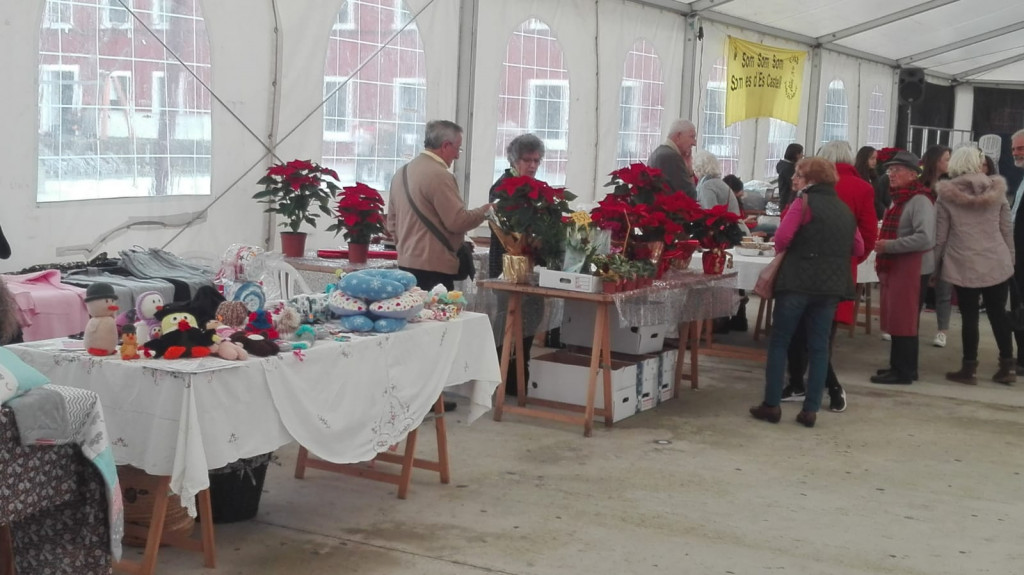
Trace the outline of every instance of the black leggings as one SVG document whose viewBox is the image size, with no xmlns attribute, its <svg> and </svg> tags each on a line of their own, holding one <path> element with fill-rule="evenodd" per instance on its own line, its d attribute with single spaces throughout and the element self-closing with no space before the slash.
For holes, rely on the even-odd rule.
<svg viewBox="0 0 1024 575">
<path fill-rule="evenodd" d="M 962 332 L 963 360 L 968 361 L 977 361 L 979 342 L 979 325 L 980 317 L 979 298 L 984 301 L 987 316 L 997 343 L 1000 358 L 1013 358 L 1012 330 L 1005 310 L 1009 292 L 1008 280 L 996 285 L 982 288 L 970 288 L 955 286 L 962 320 Z"/>
</svg>

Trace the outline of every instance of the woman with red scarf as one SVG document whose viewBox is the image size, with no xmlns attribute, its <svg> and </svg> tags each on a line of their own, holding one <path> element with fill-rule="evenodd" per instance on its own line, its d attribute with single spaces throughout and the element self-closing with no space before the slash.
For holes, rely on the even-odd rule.
<svg viewBox="0 0 1024 575">
<path fill-rule="evenodd" d="M 892 203 L 885 213 L 875 250 L 878 254 L 876 264 L 881 286 L 881 330 L 892 335 L 889 368 L 881 370 L 870 379 L 874 384 L 910 384 L 918 377 L 918 331 L 921 300 L 934 266 L 933 248 L 935 243 L 935 227 L 936 217 L 933 192 L 918 180 L 919 159 L 911 152 L 900 150 L 885 165 L 889 178 Z"/>
</svg>

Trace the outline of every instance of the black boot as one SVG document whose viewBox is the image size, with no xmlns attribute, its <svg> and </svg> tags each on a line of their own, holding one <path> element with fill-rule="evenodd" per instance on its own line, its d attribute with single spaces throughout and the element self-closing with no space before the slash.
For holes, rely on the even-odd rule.
<svg viewBox="0 0 1024 575">
<path fill-rule="evenodd" d="M 892 336 L 890 362 L 892 366 L 892 370 L 870 377 L 871 383 L 907 385 L 912 383 L 917 372 L 918 352 L 918 336 Z"/>
</svg>

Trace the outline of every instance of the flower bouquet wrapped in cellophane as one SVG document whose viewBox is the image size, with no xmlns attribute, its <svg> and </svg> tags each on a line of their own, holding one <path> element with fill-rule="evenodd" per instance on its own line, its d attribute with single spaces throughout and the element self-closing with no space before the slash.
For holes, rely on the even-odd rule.
<svg viewBox="0 0 1024 575">
<path fill-rule="evenodd" d="M 566 231 L 565 252 L 562 271 L 569 273 L 578 273 L 591 274 L 591 264 L 595 255 L 609 253 L 611 249 L 611 231 L 594 227 L 589 213 L 585 211 L 577 211 L 566 218 L 567 227 Z"/>
</svg>

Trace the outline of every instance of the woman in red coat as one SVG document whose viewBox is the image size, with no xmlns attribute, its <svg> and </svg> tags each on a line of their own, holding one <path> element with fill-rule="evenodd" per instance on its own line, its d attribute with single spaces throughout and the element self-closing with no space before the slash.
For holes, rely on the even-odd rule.
<svg viewBox="0 0 1024 575">
<path fill-rule="evenodd" d="M 817 156 L 835 164 L 839 179 L 835 186 L 839 199 L 848 206 L 855 218 L 857 227 L 864 244 L 864 254 L 851 260 L 851 274 L 856 285 L 857 266 L 866 259 L 876 243 L 878 229 L 874 205 L 875 197 L 873 185 L 861 179 L 853 165 L 854 159 L 852 148 L 848 142 L 836 140 L 827 143 L 819 150 Z M 783 401 L 793 401 L 802 400 L 804 393 L 804 376 L 807 366 L 807 341 L 797 336 L 791 343 L 788 354 L 789 374 L 789 384 L 783 393 Z M 830 358 L 826 379 L 826 386 L 830 399 L 829 410 L 837 412 L 845 411 L 847 404 L 845 390 L 837 380 Z M 838 323 L 850 325 L 855 321 L 853 300 L 838 302 L 830 335 L 830 354 Z"/>
</svg>

